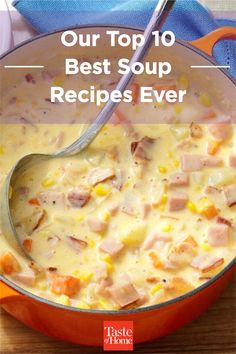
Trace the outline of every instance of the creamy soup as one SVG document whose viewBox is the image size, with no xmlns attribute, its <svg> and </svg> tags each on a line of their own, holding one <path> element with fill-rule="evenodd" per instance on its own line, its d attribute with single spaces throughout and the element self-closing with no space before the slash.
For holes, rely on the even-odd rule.
<svg viewBox="0 0 236 354">
<path fill-rule="evenodd" d="M 185 74 L 164 83 L 166 87 L 189 89 L 183 104 L 143 104 L 139 102 L 138 92 L 142 79 L 133 84 L 134 98 L 133 104 L 122 104 L 88 149 L 76 156 L 64 158 L 50 159 L 32 167 L 20 176 L 10 191 L 10 205 L 15 226 L 23 248 L 36 262 L 31 262 L 15 252 L 1 234 L 0 256 L 1 272 L 17 284 L 35 294 L 58 303 L 85 309 L 115 310 L 153 305 L 174 298 L 203 284 L 224 268 L 235 257 L 236 235 L 236 130 L 229 117 L 219 110 L 208 93 L 192 87 Z M 37 74 L 29 74 L 3 97 L 1 116 L 13 124 L 2 124 L 0 153 L 1 185 L 12 166 L 23 156 L 31 152 L 51 153 L 71 144 L 87 127 L 79 122 L 81 117 L 94 118 L 100 109 L 93 104 L 52 104 L 48 99 L 48 82 L 69 87 L 76 85 L 81 89 L 85 84 L 78 76 L 75 83 L 72 78 L 45 72 Z M 95 84 L 99 87 L 105 84 L 114 87 L 117 78 L 98 77 Z M 56 119 L 56 124 L 41 123 L 45 117 Z M 157 124 L 158 117 L 164 117 L 168 124 Z M 192 123 L 198 117 L 202 124 Z"/>
</svg>

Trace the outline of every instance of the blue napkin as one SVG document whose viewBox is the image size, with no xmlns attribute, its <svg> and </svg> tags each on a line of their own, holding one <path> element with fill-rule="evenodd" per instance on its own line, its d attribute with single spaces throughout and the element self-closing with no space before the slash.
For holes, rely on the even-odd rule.
<svg viewBox="0 0 236 354">
<path fill-rule="evenodd" d="M 146 25 L 158 0 L 56 0 L 15 0 L 13 3 L 16 8 L 33 26 L 39 32 L 47 32 L 72 26 L 92 24 L 121 25 L 134 26 L 142 30 Z M 195 0 L 177 0 L 177 1 L 162 30 L 172 30 L 178 39 L 191 40 L 201 37 L 219 27 L 223 25 L 228 25 L 236 27 L 236 21 L 230 20 L 223 20 L 217 21 L 209 11 Z M 236 42 L 227 40 L 217 44 L 214 49 L 214 57 L 219 65 L 230 65 L 229 73 L 236 78 Z"/>
</svg>

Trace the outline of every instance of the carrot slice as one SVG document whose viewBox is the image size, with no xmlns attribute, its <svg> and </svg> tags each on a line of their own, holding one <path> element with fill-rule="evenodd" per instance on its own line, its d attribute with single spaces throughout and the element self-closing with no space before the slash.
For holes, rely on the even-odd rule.
<svg viewBox="0 0 236 354">
<path fill-rule="evenodd" d="M 27 240 L 27 238 L 23 240 L 23 247 L 24 247 L 26 251 L 31 252 L 32 248 L 32 246 L 33 240 L 28 238 Z"/>
<path fill-rule="evenodd" d="M 78 291 L 80 287 L 80 280 L 77 278 L 70 276 L 63 276 L 54 274 L 52 278 L 51 289 L 52 292 L 58 295 L 62 295 L 63 294 L 69 296 L 69 297 L 75 295 Z"/>
<path fill-rule="evenodd" d="M 211 119 L 216 117 L 216 112 L 213 110 L 209 110 L 203 114 L 202 119 L 204 120 Z"/>
<path fill-rule="evenodd" d="M 1 256 L 0 259 L 0 264 L 2 269 L 5 274 L 10 274 L 16 272 L 20 272 L 21 268 L 21 267 L 14 255 L 10 252 L 7 252 Z"/>
<path fill-rule="evenodd" d="M 163 268 L 163 264 L 158 256 L 155 252 L 150 252 L 149 255 L 152 260 L 154 267 L 158 269 Z"/>
<path fill-rule="evenodd" d="M 33 198 L 31 199 L 27 202 L 31 205 L 41 206 L 40 205 L 40 203 L 38 199 L 37 198 Z"/>
<path fill-rule="evenodd" d="M 138 83 L 132 83 L 130 87 L 130 88 L 132 92 L 133 103 L 136 103 L 134 104 L 138 103 L 140 90 L 140 87 Z"/>
<path fill-rule="evenodd" d="M 214 140 L 210 140 L 209 142 L 208 140 L 207 149 L 207 153 L 210 155 L 215 155 L 218 151 L 221 145 L 221 141 Z"/>
</svg>

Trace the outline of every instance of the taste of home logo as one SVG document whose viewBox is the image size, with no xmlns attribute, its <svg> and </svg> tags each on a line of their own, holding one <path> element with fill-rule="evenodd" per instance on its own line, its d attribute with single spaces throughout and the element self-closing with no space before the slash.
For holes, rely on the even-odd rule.
<svg viewBox="0 0 236 354">
<path fill-rule="evenodd" d="M 104 321 L 103 330 L 104 336 L 104 340 L 103 347 L 104 351 L 109 351 L 107 350 L 116 351 L 132 351 L 133 349 L 133 321 Z"/>
</svg>

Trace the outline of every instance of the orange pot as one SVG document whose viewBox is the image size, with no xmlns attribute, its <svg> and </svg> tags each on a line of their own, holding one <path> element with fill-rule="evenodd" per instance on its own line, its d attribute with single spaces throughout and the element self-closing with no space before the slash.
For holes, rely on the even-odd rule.
<svg viewBox="0 0 236 354">
<path fill-rule="evenodd" d="M 100 346 L 103 342 L 103 321 L 121 320 L 134 322 L 134 342 L 139 343 L 166 335 L 193 320 L 209 307 L 223 291 L 233 275 L 235 267 L 235 258 L 226 268 L 202 286 L 180 297 L 161 304 L 138 309 L 117 311 L 82 310 L 68 307 L 51 302 L 27 292 L 3 276 L 0 276 L 0 304 L 10 314 L 28 326 L 43 333 L 63 340 L 85 345 Z M 177 41 L 174 52 L 178 59 L 184 58 L 191 59 L 191 64 L 211 65 L 215 64 L 210 56 L 215 43 L 221 39 L 226 38 L 236 39 L 236 29 L 225 27 L 189 44 L 182 41 Z M 36 51 L 38 57 L 48 52 L 47 48 L 57 56 L 57 40 L 61 32 L 59 31 L 51 34 L 42 35 L 22 45 L 0 58 L 2 64 L 7 63 L 28 64 L 26 60 L 31 60 L 30 55 Z M 235 81 L 227 75 L 226 71 L 217 68 L 213 75 L 210 71 L 209 75 L 214 81 L 215 86 L 224 87 L 231 102 L 235 102 Z M 93 27 L 74 29 L 80 32 L 95 31 Z M 96 27 L 96 33 L 104 34 L 105 27 Z M 123 29 L 126 33 L 137 31 L 132 29 Z M 158 56 L 160 52 L 158 47 Z M 106 44 L 104 41 L 104 49 Z M 90 51 L 87 55 L 91 55 Z"/>
</svg>

